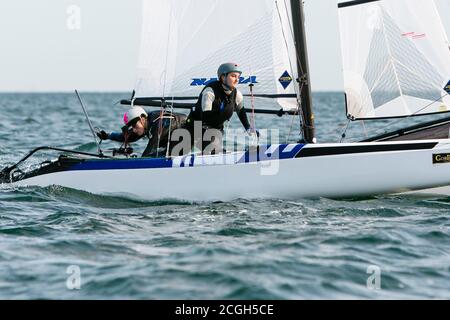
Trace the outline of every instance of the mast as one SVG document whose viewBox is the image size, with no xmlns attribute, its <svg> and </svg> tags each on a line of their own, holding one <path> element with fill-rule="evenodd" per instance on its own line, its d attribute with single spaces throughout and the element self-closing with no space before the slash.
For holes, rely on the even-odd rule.
<svg viewBox="0 0 450 320">
<path fill-rule="evenodd" d="M 303 113 L 303 123 L 302 128 L 304 139 L 306 143 L 315 143 L 316 139 L 315 139 L 314 116 L 312 109 L 312 97 L 310 83 L 309 66 L 307 49 L 304 13 L 303 4 L 303 0 L 291 0 L 292 21 L 296 51 L 299 60 L 297 63 L 298 73 L 299 77 L 298 82 L 300 88 L 302 115 Z"/>
</svg>

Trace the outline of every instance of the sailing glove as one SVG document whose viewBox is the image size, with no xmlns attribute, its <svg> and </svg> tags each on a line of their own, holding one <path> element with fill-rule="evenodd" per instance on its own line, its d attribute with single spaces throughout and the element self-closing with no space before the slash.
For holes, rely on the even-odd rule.
<svg viewBox="0 0 450 320">
<path fill-rule="evenodd" d="M 98 137 L 102 140 L 108 140 L 109 138 L 109 134 L 107 133 L 103 130 L 99 131 L 96 132 L 96 133 Z"/>
</svg>

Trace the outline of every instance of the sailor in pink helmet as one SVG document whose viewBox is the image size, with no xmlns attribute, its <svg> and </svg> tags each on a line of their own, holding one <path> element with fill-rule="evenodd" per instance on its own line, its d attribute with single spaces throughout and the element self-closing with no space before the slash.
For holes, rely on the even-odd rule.
<svg viewBox="0 0 450 320">
<path fill-rule="evenodd" d="M 134 106 L 125 113 L 123 119 L 125 125 L 122 129 L 122 132 L 114 132 L 108 133 L 103 130 L 96 133 L 101 140 L 111 140 L 119 142 L 125 142 L 130 143 L 135 142 L 145 137 L 149 139 L 148 144 L 141 157 L 165 156 L 169 137 L 169 131 L 173 131 L 185 124 L 186 118 L 185 114 L 165 112 L 155 111 L 147 113 L 142 107 Z M 174 147 L 170 143 L 169 148 Z"/>
</svg>

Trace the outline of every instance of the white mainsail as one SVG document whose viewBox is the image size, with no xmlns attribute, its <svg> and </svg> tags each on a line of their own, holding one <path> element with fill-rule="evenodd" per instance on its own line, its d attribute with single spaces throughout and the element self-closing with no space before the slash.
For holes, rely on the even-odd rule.
<svg viewBox="0 0 450 320">
<path fill-rule="evenodd" d="M 450 53 L 448 39 L 436 6 L 433 0 L 370 0 L 364 1 L 341 3 L 339 11 L 345 90 L 347 97 L 347 116 L 352 119 L 387 118 L 436 113 L 450 111 L 450 98 L 444 89 L 450 79 Z"/>
<path fill-rule="evenodd" d="M 142 38 L 136 86 L 136 98 L 150 97 L 159 98 L 164 97 L 169 101 L 173 98 L 194 103 L 205 84 L 215 79 L 218 66 L 225 62 L 234 62 L 239 64 L 243 70 L 241 81 L 239 88 L 244 95 L 250 95 L 249 83 L 254 83 L 253 91 L 254 95 L 275 97 L 274 99 L 256 98 L 256 105 L 266 108 L 283 108 L 287 110 L 297 109 L 297 61 L 292 31 L 289 1 L 261 0 L 182 0 L 144 0 Z M 246 107 L 250 105 L 247 96 Z"/>
</svg>

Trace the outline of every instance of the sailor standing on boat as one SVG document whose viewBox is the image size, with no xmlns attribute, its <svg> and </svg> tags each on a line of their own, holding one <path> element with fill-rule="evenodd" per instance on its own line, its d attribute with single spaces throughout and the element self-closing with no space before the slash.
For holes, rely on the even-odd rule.
<svg viewBox="0 0 450 320">
<path fill-rule="evenodd" d="M 166 150 L 170 134 L 168 133 L 183 126 L 185 123 L 187 116 L 183 114 L 175 113 L 164 111 L 162 115 L 160 111 L 155 111 L 148 113 L 141 107 L 132 107 L 125 113 L 123 118 L 125 126 L 122 128 L 122 132 L 112 132 L 108 134 L 104 131 L 97 132 L 98 137 L 102 140 L 111 140 L 124 143 L 131 143 L 139 140 L 145 137 L 149 139 L 148 145 L 142 155 L 142 157 L 152 157 L 165 155 Z M 170 143 L 169 150 L 173 147 Z"/>
<path fill-rule="evenodd" d="M 225 63 L 220 66 L 217 73 L 219 81 L 215 81 L 205 86 L 200 95 L 194 110 L 190 114 L 186 122 L 186 127 L 190 132 L 192 145 L 197 142 L 201 141 L 201 147 L 204 153 L 215 153 L 223 151 L 223 137 L 224 122 L 229 121 L 235 111 L 236 112 L 242 124 L 249 135 L 254 136 L 258 134 L 257 130 L 252 129 L 250 124 L 243 104 L 244 100 L 243 95 L 237 88 L 242 71 L 238 65 L 234 63 Z M 195 122 L 201 122 L 202 137 L 195 137 L 194 132 Z M 212 129 L 220 131 L 218 135 L 212 134 L 211 140 L 205 139 L 205 133 Z M 206 147 L 209 152 L 205 152 Z"/>
</svg>

